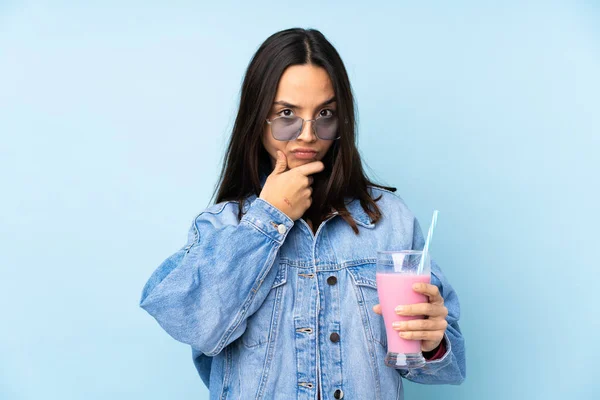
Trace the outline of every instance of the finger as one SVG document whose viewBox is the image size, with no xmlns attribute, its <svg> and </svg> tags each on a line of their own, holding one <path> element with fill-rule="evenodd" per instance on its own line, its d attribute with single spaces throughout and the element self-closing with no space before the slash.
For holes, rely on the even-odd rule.
<svg viewBox="0 0 600 400">
<path fill-rule="evenodd" d="M 277 151 L 277 157 L 275 165 L 273 172 L 275 174 L 279 174 L 286 171 L 288 167 L 287 162 L 287 158 L 283 152 L 278 150 Z"/>
<path fill-rule="evenodd" d="M 417 319 L 419 320 L 401 321 L 395 321 L 391 324 L 394 330 L 403 331 L 431 331 L 440 330 L 445 331 L 447 327 L 447 321 L 444 319 Z"/>
<path fill-rule="evenodd" d="M 382 311 L 381 306 L 380 304 L 376 304 L 376 305 L 372 307 L 373 311 L 377 314 L 382 315 Z"/>
<path fill-rule="evenodd" d="M 424 283 L 418 283 L 413 285 L 413 289 L 414 291 L 425 295 L 429 297 L 429 303 L 443 304 L 444 300 L 440 293 L 439 289 L 436 285 Z"/>
<path fill-rule="evenodd" d="M 418 303 L 420 304 L 405 305 L 401 305 L 395 308 L 396 314 L 406 316 L 413 316 L 446 317 L 448 313 L 447 309 L 444 305 L 429 303 Z"/>
<path fill-rule="evenodd" d="M 305 164 L 304 164 L 294 168 L 294 170 L 298 172 L 303 175 L 307 176 L 321 171 L 325 168 L 323 162 L 319 161 L 315 161 Z"/>
<path fill-rule="evenodd" d="M 441 341 L 444 335 L 444 331 L 407 331 L 405 332 L 400 332 L 399 335 L 401 338 L 411 340 L 418 340 Z"/>
<path fill-rule="evenodd" d="M 311 185 L 313 181 L 313 177 L 311 176 L 306 176 L 303 178 L 305 183 L 304 184 L 305 187 L 311 189 Z"/>
</svg>

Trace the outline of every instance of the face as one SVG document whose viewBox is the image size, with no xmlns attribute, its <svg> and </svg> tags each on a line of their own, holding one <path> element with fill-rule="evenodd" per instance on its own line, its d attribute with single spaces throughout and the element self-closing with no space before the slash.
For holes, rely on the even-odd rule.
<svg viewBox="0 0 600 400">
<path fill-rule="evenodd" d="M 279 116 L 299 116 L 306 120 L 315 119 L 322 116 L 329 116 L 336 113 L 336 102 L 326 102 L 334 97 L 334 91 L 328 74 L 323 68 L 310 65 L 295 65 L 287 68 L 281 76 L 275 97 L 275 101 L 268 116 L 269 120 Z M 272 168 L 274 167 L 278 149 L 286 155 L 289 169 L 318 160 L 322 159 L 335 140 L 320 140 L 313 131 L 313 122 L 305 122 L 300 135 L 295 139 L 288 141 L 280 141 L 274 138 L 271 132 L 271 125 L 265 123 L 265 128 L 262 139 L 262 143 L 270 156 Z M 306 153 L 298 152 L 300 148 L 314 150 L 315 153 Z"/>
</svg>

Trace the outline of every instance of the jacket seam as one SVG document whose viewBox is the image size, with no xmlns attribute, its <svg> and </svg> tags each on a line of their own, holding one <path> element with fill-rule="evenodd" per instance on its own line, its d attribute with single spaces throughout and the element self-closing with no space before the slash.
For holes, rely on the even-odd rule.
<svg viewBox="0 0 600 400">
<path fill-rule="evenodd" d="M 353 289 L 354 289 L 360 311 L 364 334 L 366 338 L 366 343 L 368 350 L 371 366 L 376 384 L 376 399 L 381 399 L 380 377 L 379 370 L 377 366 L 377 351 L 374 345 L 373 341 L 375 341 L 373 333 L 372 333 L 368 317 L 365 313 L 366 311 L 364 305 L 365 302 L 364 297 L 360 289 L 357 285 L 352 285 Z"/>
<path fill-rule="evenodd" d="M 263 365 L 263 371 L 257 395 L 257 399 L 263 398 L 270 371 L 275 348 L 275 344 L 277 339 L 280 319 L 280 310 L 282 298 L 283 287 L 279 286 L 276 289 L 275 298 L 275 302 L 267 342 L 267 353 L 265 361 Z"/>
<path fill-rule="evenodd" d="M 232 357 L 230 348 L 226 348 L 225 351 L 224 363 L 225 363 L 223 383 L 221 389 L 221 393 L 219 397 L 220 400 L 226 400 L 229 390 L 229 379 L 231 371 Z"/>
</svg>

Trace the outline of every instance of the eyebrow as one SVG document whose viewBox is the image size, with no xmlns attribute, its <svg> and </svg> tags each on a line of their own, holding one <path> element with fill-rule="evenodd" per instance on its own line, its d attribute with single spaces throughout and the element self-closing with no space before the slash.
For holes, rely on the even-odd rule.
<svg viewBox="0 0 600 400">
<path fill-rule="evenodd" d="M 302 107 L 295 105 L 294 105 L 283 100 L 278 100 L 280 101 L 276 101 L 272 104 L 277 105 L 282 105 L 286 107 L 297 109 L 302 109 Z M 318 106 L 318 107 L 322 107 L 331 103 L 336 102 L 336 97 L 334 96 L 329 99 Z"/>
</svg>

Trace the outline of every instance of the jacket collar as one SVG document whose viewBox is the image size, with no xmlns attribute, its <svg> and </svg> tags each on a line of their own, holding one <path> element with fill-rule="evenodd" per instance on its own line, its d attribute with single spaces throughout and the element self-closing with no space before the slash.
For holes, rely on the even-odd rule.
<svg viewBox="0 0 600 400">
<path fill-rule="evenodd" d="M 373 228 L 374 224 L 372 223 L 370 218 L 367 214 L 362 207 L 358 198 L 345 197 L 345 201 L 346 207 L 348 211 L 357 224 L 367 228 Z M 260 180 L 261 188 L 263 187 L 266 181 L 267 177 L 266 173 L 261 173 Z M 252 202 L 257 196 L 254 194 L 249 197 L 249 202 Z M 338 213 L 335 209 L 333 215 L 338 215 Z"/>
</svg>

